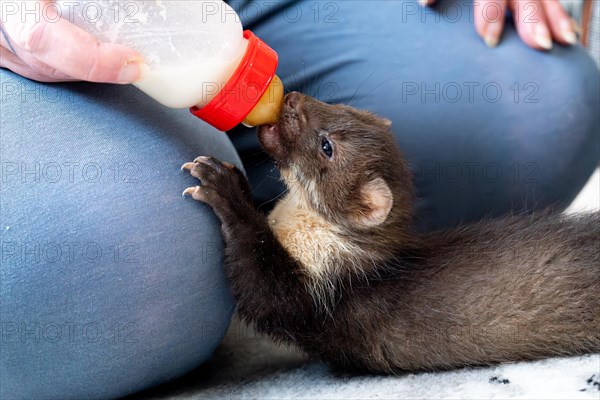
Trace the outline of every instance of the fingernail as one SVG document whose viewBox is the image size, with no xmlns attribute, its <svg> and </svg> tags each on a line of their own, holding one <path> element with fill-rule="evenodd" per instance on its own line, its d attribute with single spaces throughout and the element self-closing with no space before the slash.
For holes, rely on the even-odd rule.
<svg viewBox="0 0 600 400">
<path fill-rule="evenodd" d="M 135 59 L 137 60 L 132 60 L 127 62 L 127 64 L 120 70 L 118 78 L 118 82 L 122 84 L 127 84 L 132 83 L 140 79 L 142 74 L 142 61 Z"/>
<path fill-rule="evenodd" d="M 486 34 L 484 38 L 485 45 L 491 48 L 496 47 L 498 43 L 498 39 L 497 37 L 492 35 Z"/>
<path fill-rule="evenodd" d="M 498 45 L 503 26 L 501 22 L 495 21 L 491 21 L 485 30 L 484 38 L 483 39 L 486 45 L 491 48 L 495 47 Z"/>
<path fill-rule="evenodd" d="M 420 5 L 423 6 L 427 6 L 428 4 L 428 0 L 419 0 Z"/>
<path fill-rule="evenodd" d="M 581 28 L 577 21 L 572 18 L 570 18 L 570 27 L 577 35 L 581 35 Z"/>
<path fill-rule="evenodd" d="M 560 25 L 561 27 L 561 32 L 563 37 L 566 42 L 572 45 L 576 44 L 577 42 L 577 37 L 573 29 L 569 20 L 563 20 Z"/>
<path fill-rule="evenodd" d="M 574 32 L 568 31 L 563 31 L 563 37 L 566 42 L 572 45 L 575 45 L 577 42 L 577 38 Z"/>
<path fill-rule="evenodd" d="M 534 38 L 535 42 L 542 48 L 548 50 L 552 49 L 552 41 L 549 35 L 548 31 L 545 27 L 541 25 L 537 25 L 535 29 L 535 33 Z"/>
</svg>

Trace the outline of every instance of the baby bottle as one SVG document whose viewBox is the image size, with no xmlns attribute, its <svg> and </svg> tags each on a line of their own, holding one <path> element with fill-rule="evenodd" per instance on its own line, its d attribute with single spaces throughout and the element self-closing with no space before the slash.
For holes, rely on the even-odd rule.
<svg viewBox="0 0 600 400">
<path fill-rule="evenodd" d="M 193 114 L 221 130 L 229 130 L 241 122 L 248 126 L 275 122 L 278 118 L 283 102 L 283 85 L 275 73 L 278 60 L 277 54 L 267 45 L 250 31 L 243 31 L 239 17 L 229 5 L 220 0 L 129 0 L 120 2 L 113 0 L 76 1 L 68 0 L 59 0 L 56 4 L 62 16 L 97 37 L 100 41 L 121 44 L 134 48 L 144 56 L 148 68 L 144 71 L 142 79 L 135 83 L 138 88 L 164 105 L 173 108 L 189 108 Z"/>
</svg>

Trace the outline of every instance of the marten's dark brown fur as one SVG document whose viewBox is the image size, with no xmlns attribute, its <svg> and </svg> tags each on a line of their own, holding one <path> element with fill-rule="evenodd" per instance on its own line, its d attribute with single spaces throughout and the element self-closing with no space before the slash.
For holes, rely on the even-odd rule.
<svg viewBox="0 0 600 400">
<path fill-rule="evenodd" d="M 366 112 L 341 105 L 328 105 L 297 93 L 288 94 L 279 124 L 259 128 L 259 137 L 265 150 L 276 160 L 289 191 L 267 218 L 253 207 L 248 184 L 241 172 L 231 165 L 206 156 L 184 165 L 203 185 L 185 191 L 211 206 L 221 221 L 225 244 L 225 265 L 240 317 L 276 340 L 298 346 L 312 356 L 343 368 L 384 373 L 441 369 L 600 351 L 600 214 L 575 217 L 546 213 L 490 220 L 453 230 L 420 235 L 411 230 L 411 178 L 391 133 L 389 122 Z"/>
</svg>

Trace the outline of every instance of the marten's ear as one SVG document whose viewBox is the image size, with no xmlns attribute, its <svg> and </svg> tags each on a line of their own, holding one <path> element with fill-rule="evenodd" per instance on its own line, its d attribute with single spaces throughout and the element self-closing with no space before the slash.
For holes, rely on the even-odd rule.
<svg viewBox="0 0 600 400">
<path fill-rule="evenodd" d="M 388 119 L 384 118 L 382 120 L 383 125 L 388 128 L 391 128 L 392 124 L 392 121 Z"/>
<path fill-rule="evenodd" d="M 359 210 L 356 216 L 357 222 L 367 227 L 374 227 L 383 223 L 387 218 L 393 204 L 393 196 L 391 191 L 384 179 L 378 177 L 363 185 L 361 189 Z"/>
</svg>

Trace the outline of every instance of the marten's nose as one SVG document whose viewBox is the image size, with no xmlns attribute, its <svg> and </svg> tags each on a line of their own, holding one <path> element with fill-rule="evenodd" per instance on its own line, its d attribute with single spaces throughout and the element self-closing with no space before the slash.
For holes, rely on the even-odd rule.
<svg viewBox="0 0 600 400">
<path fill-rule="evenodd" d="M 298 92 L 291 92 L 286 96 L 285 101 L 285 105 L 291 109 L 298 112 L 298 108 L 300 104 L 302 95 Z"/>
</svg>

